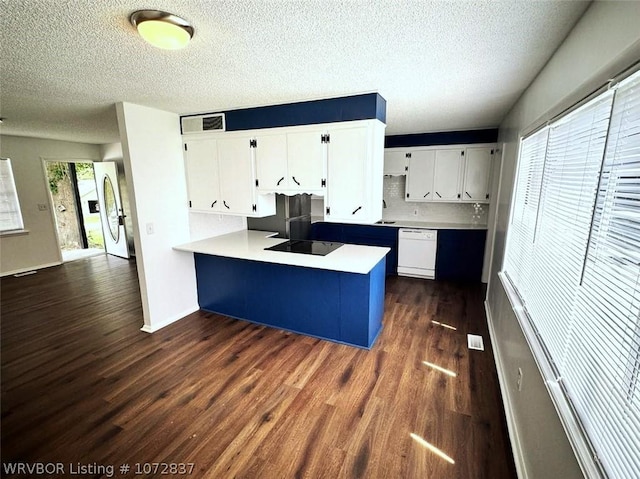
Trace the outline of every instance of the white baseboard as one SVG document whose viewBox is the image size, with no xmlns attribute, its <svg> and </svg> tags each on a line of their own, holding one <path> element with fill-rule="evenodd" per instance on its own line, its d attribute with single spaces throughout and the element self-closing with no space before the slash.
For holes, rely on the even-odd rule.
<svg viewBox="0 0 640 479">
<path fill-rule="evenodd" d="M 528 479 L 527 469 L 525 464 L 523 452 L 519 437 L 514 414 L 508 389 L 506 385 L 506 377 L 497 342 L 489 303 L 485 299 L 484 303 L 489 333 L 491 341 L 496 367 L 505 413 L 510 441 L 518 478 L 521 479 Z"/>
<path fill-rule="evenodd" d="M 153 333 L 191 314 L 200 309 L 197 304 L 194 308 L 190 308 L 178 314 L 159 322 L 150 325 L 146 324 L 141 328 L 141 331 L 149 333 Z"/>
<path fill-rule="evenodd" d="M 26 268 L 23 268 L 11 271 L 5 272 L 0 273 L 0 277 L 3 277 L 27 272 L 61 265 L 63 262 L 54 262 L 52 263 L 42 264 Z"/>
</svg>

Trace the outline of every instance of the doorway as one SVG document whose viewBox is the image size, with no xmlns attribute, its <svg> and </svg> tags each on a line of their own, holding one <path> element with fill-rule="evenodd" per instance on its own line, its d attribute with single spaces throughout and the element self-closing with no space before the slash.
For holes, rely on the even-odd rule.
<svg viewBox="0 0 640 479">
<path fill-rule="evenodd" d="M 102 223 L 100 218 L 98 196 L 93 166 L 92 162 L 59 161 L 45 160 L 45 169 L 58 238 L 58 242 L 63 262 L 71 261 L 105 253 L 105 246 Z"/>
</svg>

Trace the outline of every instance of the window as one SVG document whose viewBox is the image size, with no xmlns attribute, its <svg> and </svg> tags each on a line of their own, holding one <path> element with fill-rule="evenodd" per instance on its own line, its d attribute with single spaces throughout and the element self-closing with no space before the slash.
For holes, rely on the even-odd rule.
<svg viewBox="0 0 640 479">
<path fill-rule="evenodd" d="M 640 477 L 640 72 L 562 118 L 522 140 L 502 277 L 512 286 L 522 306 L 523 329 L 534 332 L 527 335 L 547 380 L 556 405 L 563 403 L 559 410 L 565 424 L 576 424 L 574 446 L 584 441 L 589 449 L 579 458 L 589 476 L 616 478 Z"/>
<path fill-rule="evenodd" d="M 12 170 L 11 165 L 11 160 L 6 158 L 0 158 L 0 232 L 8 232 L 23 229 L 23 222 Z"/>
</svg>

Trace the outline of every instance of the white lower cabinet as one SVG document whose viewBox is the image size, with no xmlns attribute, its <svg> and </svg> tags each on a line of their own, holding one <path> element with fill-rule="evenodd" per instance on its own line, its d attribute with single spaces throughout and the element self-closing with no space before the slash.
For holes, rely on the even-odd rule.
<svg viewBox="0 0 640 479">
<path fill-rule="evenodd" d="M 185 141 L 185 167 L 189 198 L 190 211 L 260 217 L 275 214 L 275 195 L 258 195 L 255 186 L 255 171 L 251 137 L 240 135 L 232 135 L 222 138 L 199 138 Z"/>
<path fill-rule="evenodd" d="M 374 223 L 382 218 L 382 187 L 384 152 L 384 131 L 385 125 L 377 120 L 352 121 L 345 125 L 327 127 L 327 192 L 325 200 L 325 221 L 351 223 Z"/>
</svg>

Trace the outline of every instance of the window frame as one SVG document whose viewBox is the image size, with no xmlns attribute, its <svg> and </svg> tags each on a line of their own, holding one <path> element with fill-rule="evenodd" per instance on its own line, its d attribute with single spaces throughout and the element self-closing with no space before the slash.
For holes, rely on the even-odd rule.
<svg viewBox="0 0 640 479">
<path fill-rule="evenodd" d="M 516 167 L 514 173 L 506 240 L 500 269 L 498 275 L 536 363 L 541 373 L 546 387 L 584 474 L 590 478 L 608 478 L 605 467 L 601 463 L 577 411 L 572 403 L 559 371 L 536 326 L 536 321 L 531 317 L 514 281 L 509 275 L 509 267 L 516 267 L 517 256 L 509 259 L 509 250 L 511 242 L 518 241 L 514 228 L 514 218 L 521 208 L 515 203 L 521 193 L 518 188 L 526 188 L 528 184 L 519 185 L 522 167 L 531 167 L 521 162 L 526 139 L 531 138 L 544 130 L 559 124 L 577 110 L 601 96 L 612 88 L 616 88 L 629 77 L 640 74 L 640 70 L 636 67 L 633 71 L 627 72 L 590 95 L 566 111 L 536 128 L 529 129 L 528 133 L 519 136 Z M 631 368 L 635 375 L 629 379 L 633 395 L 640 396 L 640 352 L 635 357 L 635 369 Z M 595 214 L 595 204 L 591 214 L 589 235 L 584 252 L 583 274 L 587 263 Z M 612 115 L 608 122 L 601 168 L 608 153 L 608 143 L 611 132 Z M 601 169 L 599 173 L 598 184 L 595 195 L 596 200 L 600 194 L 600 183 L 603 173 Z M 538 228 L 538 217 L 533 231 L 534 241 L 530 244 L 534 246 Z M 542 195 L 539 191 L 537 216 L 540 215 Z M 547 162 L 549 152 L 545 150 L 542 176 Z M 576 294 L 583 285 L 581 276 Z M 629 355 L 626 361 L 634 361 L 633 355 Z M 512 273 L 520 276 L 519 270 Z M 640 321 L 635 327 L 640 330 Z M 612 110 L 616 107 L 614 98 Z M 514 251 L 516 255 L 522 252 Z"/>
<path fill-rule="evenodd" d="M 7 200 L 12 206 L 11 214 L 13 214 L 15 218 L 15 225 L 16 227 L 4 229 L 3 230 L 0 224 L 0 237 L 25 234 L 29 231 L 25 229 L 24 218 L 23 216 L 13 170 L 11 160 L 10 158 L 0 157 L 0 162 L 7 162 L 7 167 L 9 186 L 8 190 L 4 194 L 7 194 Z M 0 187 L 2 187 L 3 182 L 0 180 Z M 0 191 L 0 198 L 3 194 Z"/>
</svg>

